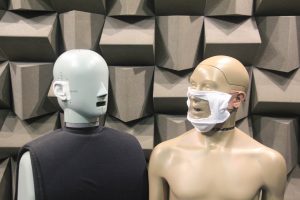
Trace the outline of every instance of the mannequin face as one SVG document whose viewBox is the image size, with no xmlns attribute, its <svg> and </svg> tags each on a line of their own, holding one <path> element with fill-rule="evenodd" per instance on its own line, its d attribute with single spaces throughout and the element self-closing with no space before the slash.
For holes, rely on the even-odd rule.
<svg viewBox="0 0 300 200">
<path fill-rule="evenodd" d="M 226 79 L 220 70 L 210 66 L 205 65 L 201 65 L 201 66 L 196 68 L 190 78 L 190 87 L 197 90 L 204 91 L 217 91 L 226 93 L 230 93 L 231 92 L 231 88 L 229 84 L 227 83 Z M 197 119 L 210 117 L 211 113 L 208 101 L 191 96 L 190 98 L 189 96 L 190 101 L 190 105 L 188 111 L 191 117 Z M 231 109 L 231 102 L 229 106 Z"/>
<path fill-rule="evenodd" d="M 105 113 L 107 108 L 107 99 L 108 95 L 107 90 L 103 83 L 99 78 L 91 76 L 89 79 L 80 84 L 81 81 L 77 81 L 80 83 L 74 82 L 69 82 L 70 86 L 70 93 L 71 99 L 67 101 L 59 100 L 59 103 L 61 107 L 71 109 L 84 116 L 89 117 L 97 117 Z"/>
<path fill-rule="evenodd" d="M 107 65 L 100 55 L 88 50 L 72 50 L 67 52 L 56 61 L 54 68 L 54 84 L 53 88 L 55 94 L 58 98 L 59 105 L 64 109 L 69 109 L 86 118 L 90 118 L 97 117 L 105 113 L 107 109 L 108 89 L 108 69 Z"/>
</svg>

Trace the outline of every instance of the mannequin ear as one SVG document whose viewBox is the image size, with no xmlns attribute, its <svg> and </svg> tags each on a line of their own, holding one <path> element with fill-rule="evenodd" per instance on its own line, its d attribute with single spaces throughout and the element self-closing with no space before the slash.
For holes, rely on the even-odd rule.
<svg viewBox="0 0 300 200">
<path fill-rule="evenodd" d="M 238 93 L 237 98 L 238 98 L 240 102 L 244 102 L 246 99 L 246 93 L 241 91 L 239 92 Z"/>
<path fill-rule="evenodd" d="M 232 107 L 236 109 L 238 109 L 240 107 L 241 103 L 245 101 L 246 94 L 243 92 L 237 92 L 234 96 L 232 100 Z"/>
<path fill-rule="evenodd" d="M 53 84 L 53 91 L 55 96 L 60 99 L 64 101 L 70 100 L 71 98 L 70 94 L 69 83 L 66 81 L 55 81 Z"/>
<path fill-rule="evenodd" d="M 229 103 L 229 104 L 228 108 L 231 109 L 238 109 L 240 107 L 241 103 L 245 101 L 246 94 L 244 92 L 240 91 L 238 92 L 237 92 L 234 94 L 233 95 Z"/>
</svg>

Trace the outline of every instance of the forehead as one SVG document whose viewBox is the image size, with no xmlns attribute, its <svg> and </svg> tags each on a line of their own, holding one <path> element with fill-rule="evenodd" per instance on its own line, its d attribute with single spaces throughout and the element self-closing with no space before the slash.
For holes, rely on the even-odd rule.
<svg viewBox="0 0 300 200">
<path fill-rule="evenodd" d="M 190 83 L 191 85 L 196 87 L 200 90 L 204 88 L 201 87 L 210 87 L 206 89 L 208 89 L 220 91 L 224 92 L 228 92 L 229 89 L 230 91 L 230 86 L 227 81 L 223 73 L 223 72 L 216 68 L 208 65 L 199 65 L 194 71 L 190 78 Z"/>
</svg>

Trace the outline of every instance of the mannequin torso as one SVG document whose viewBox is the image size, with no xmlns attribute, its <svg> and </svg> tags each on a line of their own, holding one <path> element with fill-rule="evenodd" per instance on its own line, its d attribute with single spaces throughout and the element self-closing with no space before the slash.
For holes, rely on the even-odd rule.
<svg viewBox="0 0 300 200">
<path fill-rule="evenodd" d="M 93 200 L 103 199 L 112 200 L 117 200 L 121 199 L 128 200 L 142 200 L 148 198 L 147 170 L 143 152 L 137 140 L 132 136 L 109 128 L 101 127 L 96 127 L 91 129 L 65 128 L 57 130 L 27 144 L 22 148 L 21 153 L 25 150 L 29 150 L 31 155 L 32 167 L 32 172 L 34 183 L 34 195 L 36 200 L 69 200 L 67 199 L 78 200 L 86 199 Z M 24 199 L 24 196 L 19 192 L 18 199 Z"/>
<path fill-rule="evenodd" d="M 32 166 L 32 162 L 31 158 L 30 153 L 29 151 L 25 151 L 21 157 L 20 161 L 19 162 L 18 181 L 18 191 L 17 200 L 35 200 L 35 191 L 33 173 Z M 79 127 L 78 123 L 75 127 L 80 129 L 81 128 L 88 128 L 96 126 L 92 124 L 82 123 Z M 68 124 L 70 123 L 66 124 L 68 127 L 72 127 L 72 123 Z M 99 122 L 95 124 L 97 125 Z"/>
<path fill-rule="evenodd" d="M 279 153 L 260 144 L 238 129 L 224 132 L 219 131 L 220 138 L 202 135 L 194 129 L 174 139 L 168 141 L 157 146 L 152 154 L 151 163 L 149 170 L 150 176 L 150 200 L 159 199 L 182 200 L 188 199 L 191 200 L 223 200 L 227 199 L 234 200 L 254 200 L 258 199 L 260 190 L 263 189 L 264 199 L 278 200 L 283 198 L 283 192 L 285 181 L 285 162 Z"/>
</svg>

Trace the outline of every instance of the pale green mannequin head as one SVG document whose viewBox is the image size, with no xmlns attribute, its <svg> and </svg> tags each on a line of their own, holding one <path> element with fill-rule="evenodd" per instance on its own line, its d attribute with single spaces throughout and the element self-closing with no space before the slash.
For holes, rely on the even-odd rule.
<svg viewBox="0 0 300 200">
<path fill-rule="evenodd" d="M 108 80 L 109 74 L 107 65 L 104 59 L 100 55 L 93 51 L 89 50 L 78 49 L 76 50 L 71 50 L 64 53 L 56 60 L 53 71 L 54 79 L 53 89 L 55 94 L 58 99 L 59 104 L 64 111 L 64 115 L 66 126 L 73 127 L 85 127 L 99 125 L 99 116 L 105 114 L 107 109 Z"/>
</svg>

